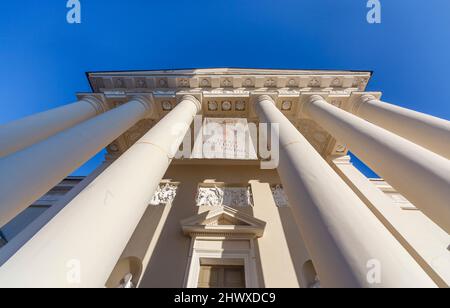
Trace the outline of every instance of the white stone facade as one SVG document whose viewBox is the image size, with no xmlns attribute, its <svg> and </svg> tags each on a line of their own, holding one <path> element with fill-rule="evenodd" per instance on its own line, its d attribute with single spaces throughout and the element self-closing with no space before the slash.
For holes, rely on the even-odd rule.
<svg viewBox="0 0 450 308">
<path fill-rule="evenodd" d="M 381 92 L 366 92 L 371 72 L 238 69 L 200 69 L 138 72 L 100 72 L 87 74 L 94 93 L 79 93 L 78 102 L 0 127 L 0 225 L 4 226 L 18 218 L 33 204 L 55 203 L 45 213 L 35 219 L 0 249 L 0 287 L 74 287 L 58 264 L 83 264 L 83 278 L 75 287 L 123 286 L 125 276 L 133 286 L 195 286 L 201 263 L 217 266 L 244 266 L 246 287 L 309 287 L 448 287 L 450 283 L 450 258 L 448 251 L 450 224 L 450 122 L 381 101 Z M 181 147 L 195 146 L 197 116 L 218 119 L 237 119 L 255 127 L 263 123 L 277 126 L 277 161 L 273 169 L 261 167 L 266 159 L 258 146 L 253 159 L 211 159 L 177 156 Z M 105 163 L 71 191 L 54 189 L 68 175 L 103 148 L 108 151 Z M 351 164 L 347 151 L 352 152 L 385 180 L 369 180 Z M 368 279 L 367 267 L 372 264 L 382 264 L 384 276 L 379 280 Z M 231 136 L 225 135 L 220 138 L 225 145 Z M 27 280 L 30 275 L 41 279 Z"/>
</svg>

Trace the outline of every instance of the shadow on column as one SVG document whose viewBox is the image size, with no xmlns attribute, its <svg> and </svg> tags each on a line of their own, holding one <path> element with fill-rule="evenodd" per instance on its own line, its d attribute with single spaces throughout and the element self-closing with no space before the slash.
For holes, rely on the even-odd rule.
<svg viewBox="0 0 450 308">
<path fill-rule="evenodd" d="M 159 235 L 156 232 L 164 213 L 165 206 L 161 205 L 156 206 L 152 205 L 149 205 L 135 230 L 126 247 L 110 276 L 106 284 L 107 287 L 112 288 L 117 287 L 121 282 L 120 280 L 128 274 L 132 274 L 132 282 L 135 287 L 137 285 L 142 274 L 147 253 L 149 252 L 150 246 L 155 237 Z"/>
<path fill-rule="evenodd" d="M 180 225 L 180 221 L 193 215 L 197 214 L 194 199 L 197 183 L 182 181 L 178 189 L 177 195 L 170 208 L 161 231 L 142 277 L 140 287 L 147 288 L 182 288 L 190 249 L 190 238 L 183 235 Z"/>
<path fill-rule="evenodd" d="M 302 288 L 306 288 L 310 285 L 312 281 L 308 277 L 307 273 L 308 265 L 311 260 L 308 253 L 298 226 L 295 220 L 291 210 L 291 205 L 283 207 L 278 207 L 278 211 L 279 215 L 282 225 L 286 240 L 296 273 L 297 278 Z"/>
</svg>

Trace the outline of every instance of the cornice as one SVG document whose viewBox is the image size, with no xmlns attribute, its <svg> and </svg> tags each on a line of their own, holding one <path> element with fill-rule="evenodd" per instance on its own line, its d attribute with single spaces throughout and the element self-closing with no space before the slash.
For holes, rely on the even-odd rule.
<svg viewBox="0 0 450 308">
<path fill-rule="evenodd" d="M 176 69 L 139 70 L 121 71 L 107 71 L 87 72 L 88 77 L 94 75 L 133 75 L 140 76 L 147 75 L 180 76 L 207 75 L 289 75 L 287 76 L 296 75 L 322 75 L 326 74 L 333 75 L 372 75 L 372 71 L 364 70 L 335 70 L 319 69 L 321 70 L 313 69 L 291 69 L 257 68 L 244 68 L 229 67 L 225 68 L 198 68 Z"/>
<path fill-rule="evenodd" d="M 87 74 L 94 92 L 102 92 L 114 90 L 131 91 L 148 91 L 160 89 L 212 89 L 216 88 L 233 89 L 273 89 L 282 88 L 303 89 L 307 88 L 312 89 L 350 89 L 364 91 L 371 77 L 371 72 L 339 71 L 288 70 L 239 69 L 200 69 L 196 70 L 147 71 L 111 72 L 93 72 Z"/>
</svg>

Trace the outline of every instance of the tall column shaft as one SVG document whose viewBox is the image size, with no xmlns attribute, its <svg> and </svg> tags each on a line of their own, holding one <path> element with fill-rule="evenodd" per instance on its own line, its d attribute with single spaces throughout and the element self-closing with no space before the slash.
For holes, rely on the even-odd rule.
<svg viewBox="0 0 450 308">
<path fill-rule="evenodd" d="M 280 124 L 280 163 L 278 170 L 282 182 L 288 196 L 293 213 L 301 231 L 303 239 L 316 267 L 322 286 L 327 287 L 434 287 L 435 285 L 419 266 L 354 193 L 280 111 L 275 106 L 271 98 L 263 97 L 257 102 L 256 110 L 262 122 Z M 381 280 L 376 282 L 368 278 L 371 261 L 381 266 Z"/>
<path fill-rule="evenodd" d="M 322 97 L 315 95 L 305 105 L 304 111 L 315 121 L 339 140 L 347 145 L 357 156 L 394 187 L 410 201 L 447 232 L 450 232 L 450 161 L 428 150 L 390 132 L 327 103 Z"/>
<path fill-rule="evenodd" d="M 0 125 L 0 157 L 3 157 L 23 149 L 33 144 L 43 140 L 57 133 L 73 126 L 79 123 L 91 118 L 104 111 L 101 102 L 94 97 L 87 97 L 80 101 L 44 112 L 29 116 L 4 125 Z"/>
<path fill-rule="evenodd" d="M 308 287 L 307 282 L 298 275 L 305 262 L 310 259 L 296 224 L 292 217 L 290 208 L 278 208 L 275 203 L 269 183 L 263 183 L 256 181 L 250 181 L 253 198 L 253 215 L 259 219 L 265 221 L 270 228 L 270 232 L 265 232 L 264 236 L 258 239 L 258 247 L 264 288 L 291 288 Z"/>
<path fill-rule="evenodd" d="M 448 288 L 450 281 L 450 255 L 447 250 L 449 239 L 448 234 L 436 225 L 431 222 L 424 214 L 419 211 L 413 210 L 404 210 L 399 204 L 395 204 L 393 200 L 380 189 L 350 162 L 350 156 L 333 159 L 330 163 L 334 170 L 361 199 L 383 224 L 395 237 L 438 286 L 444 288 Z"/>
<path fill-rule="evenodd" d="M 8 242 L 8 244 L 0 250 L 0 267 L 8 260 L 42 228 L 62 210 L 68 202 L 69 202 L 74 198 L 89 184 L 111 164 L 111 161 L 105 161 L 96 169 L 68 192 L 48 209 L 29 224 Z"/>
<path fill-rule="evenodd" d="M 361 97 L 360 101 L 355 103 L 354 113 L 358 116 L 376 125 L 386 129 L 436 153 L 450 160 L 450 121 L 445 120 L 422 113 L 407 109 L 380 101 L 371 95 L 365 95 Z"/>
<path fill-rule="evenodd" d="M 69 129 L 59 133 L 45 140 L 6 157 L 0 158 L 0 194 L 0 227 L 5 224 L 30 205 L 37 199 L 55 186 L 69 174 L 75 170 L 145 116 L 149 111 L 149 104 L 139 97 L 119 107 L 77 125 Z"/>
<path fill-rule="evenodd" d="M 42 229 L 20 250 L 0 268 L 0 287 L 104 287 L 107 280 L 152 198 L 154 193 L 191 124 L 201 105 L 194 97 L 187 97 L 141 139 L 119 158 L 76 197 L 51 221 Z"/>
</svg>

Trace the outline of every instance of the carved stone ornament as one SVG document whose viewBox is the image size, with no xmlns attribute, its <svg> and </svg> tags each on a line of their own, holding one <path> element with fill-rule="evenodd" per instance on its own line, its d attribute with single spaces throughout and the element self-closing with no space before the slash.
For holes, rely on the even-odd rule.
<svg viewBox="0 0 450 308">
<path fill-rule="evenodd" d="M 272 187 L 272 193 L 275 203 L 277 207 L 287 207 L 288 205 L 288 200 L 287 196 L 284 191 L 283 187 L 280 185 L 276 185 Z"/>
<path fill-rule="evenodd" d="M 197 200 L 197 205 L 200 206 L 221 206 L 223 203 L 224 193 L 223 189 L 216 187 L 201 187 L 198 189 Z"/>
<path fill-rule="evenodd" d="M 181 79 L 180 82 L 180 86 L 185 87 L 189 87 L 190 83 L 188 79 Z"/>
<path fill-rule="evenodd" d="M 252 194 L 250 187 L 201 187 L 198 189 L 197 200 L 197 206 L 219 206 L 242 207 L 252 206 L 253 202 Z"/>
<path fill-rule="evenodd" d="M 168 183 L 164 184 L 160 184 L 155 193 L 150 203 L 152 205 L 165 205 L 171 203 L 175 199 L 177 192 L 177 185 L 176 185 Z"/>
<path fill-rule="evenodd" d="M 223 205 L 229 206 L 232 207 L 243 207 L 252 206 L 253 203 L 251 190 L 250 187 L 226 187 L 224 193 L 224 198 Z"/>
</svg>

